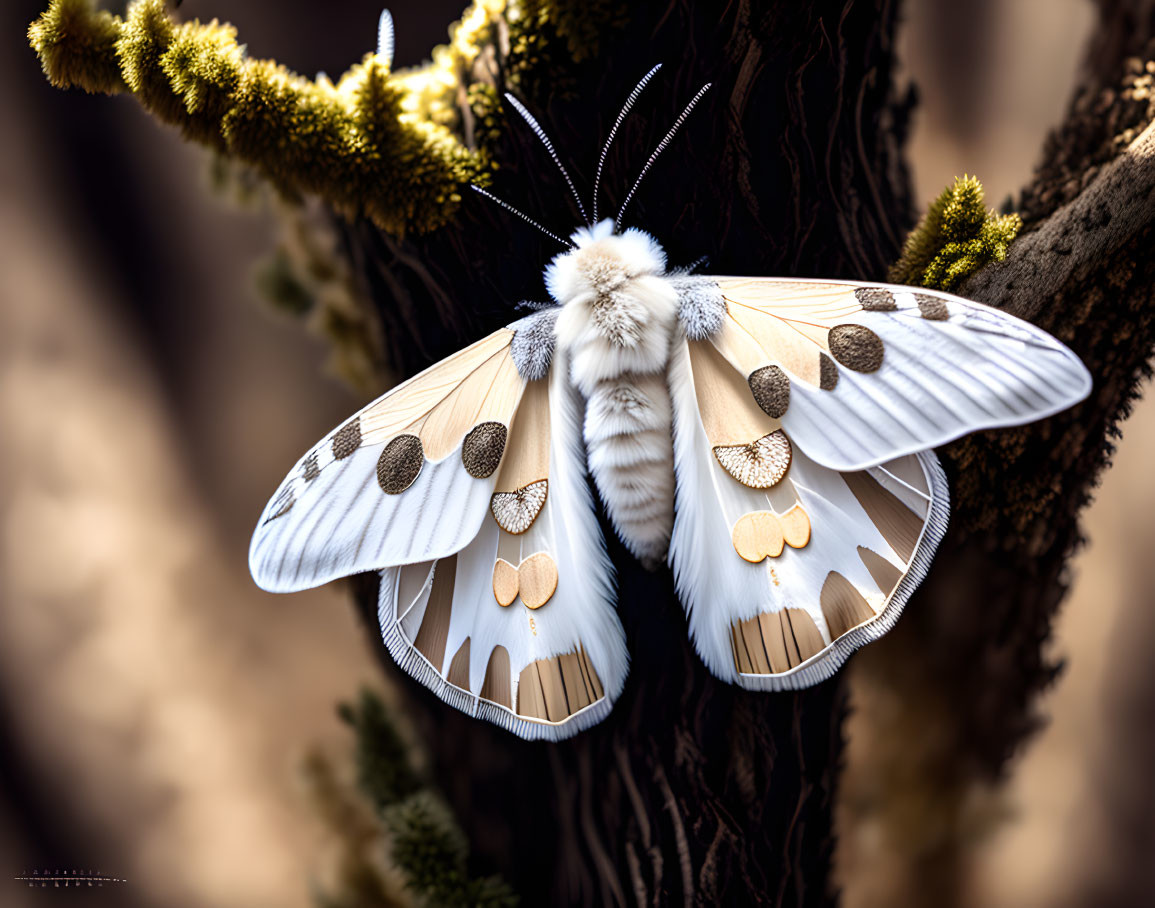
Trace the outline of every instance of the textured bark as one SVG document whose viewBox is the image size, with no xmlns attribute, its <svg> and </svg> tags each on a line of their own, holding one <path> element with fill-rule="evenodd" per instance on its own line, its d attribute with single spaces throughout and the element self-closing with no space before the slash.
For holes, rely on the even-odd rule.
<svg viewBox="0 0 1155 908">
<path fill-rule="evenodd" d="M 857 658 L 853 671 L 855 715 L 850 734 L 866 738 L 851 756 L 843 828 L 881 827 L 879 851 L 893 872 L 882 889 L 889 905 L 967 905 L 966 873 L 969 848 L 1001 813 L 984 794 L 998 785 L 1011 757 L 1039 725 L 1035 701 L 1061 668 L 1044 650 L 1068 583 L 1066 561 L 1081 541 L 1077 518 L 1110 456 L 1117 424 L 1127 413 L 1155 343 L 1155 265 L 1149 257 L 1155 214 L 1150 104 L 1143 90 L 1131 89 L 1153 55 L 1147 43 L 1155 32 L 1150 2 L 1105 2 L 1080 83 L 1065 122 L 1048 140 L 1036 176 L 1023 192 L 1022 209 L 1027 226 L 1003 265 L 994 265 L 965 282 L 959 293 L 1032 319 L 1071 346 L 1091 368 L 1095 386 L 1087 402 L 1032 427 L 973 435 L 940 451 L 952 479 L 953 523 L 929 576 L 893 633 Z"/>
<path fill-rule="evenodd" d="M 633 659 L 627 687 L 608 721 L 562 745 L 529 744 L 451 710 L 413 683 L 407 687 L 441 779 L 484 869 L 500 870 L 529 904 L 825 904 L 831 902 L 832 809 L 841 748 L 843 693 L 838 680 L 799 694 L 756 695 L 716 682 L 693 653 L 668 571 L 646 574 L 615 541 L 610 551 L 619 571 L 620 609 Z M 599 146 L 629 89 L 655 61 L 667 64 L 623 129 L 607 165 L 602 211 L 614 212 L 648 153 L 688 98 L 707 80 L 715 87 L 643 186 L 625 221 L 653 231 L 677 265 L 708 254 L 714 272 L 882 278 L 912 220 L 906 175 L 900 155 L 907 105 L 896 101 L 890 76 L 896 11 L 890 2 L 778 3 L 630 5 L 628 26 L 604 36 L 596 59 L 532 81 L 525 100 L 550 132 L 580 186 L 589 187 Z M 557 247 L 482 199 L 467 199 L 459 226 L 400 243 L 361 223 L 346 229 L 347 247 L 378 309 L 389 351 L 402 372 L 411 372 L 511 318 L 510 303 L 544 297 L 541 270 Z M 503 142 L 496 193 L 559 231 L 573 222 L 562 183 L 531 135 L 511 122 Z M 376 637 L 376 584 L 364 581 L 358 595 L 369 635 Z"/>
<path fill-rule="evenodd" d="M 1108 442 L 1152 350 L 1150 207 L 1126 191 L 1151 180 L 1146 156 L 1109 164 L 1130 141 L 1114 142 L 1121 120 L 1136 119 L 1135 104 L 1104 95 L 1122 78 L 1120 55 L 1138 52 L 1152 27 L 1143 3 L 1103 2 L 1103 25 L 1089 55 L 1084 89 L 1023 199 L 1029 230 L 1005 267 L 980 275 L 963 292 L 1027 315 L 1069 343 L 1091 366 L 1097 386 L 1087 403 L 1034 427 L 976 435 L 941 452 L 953 479 L 954 523 L 929 578 L 893 634 L 855 659 L 859 718 L 875 745 L 858 763 L 847 823 L 882 819 L 887 845 L 906 866 L 893 898 L 901 904 L 958 903 L 966 845 L 975 832 L 974 789 L 997 781 L 1009 757 L 1037 724 L 1032 703 L 1057 670 L 1041 649 L 1066 588 L 1065 561 L 1079 541 L 1077 515 L 1109 453 Z M 641 904 L 718 903 L 821 904 L 831 901 L 832 810 L 842 749 L 843 692 L 839 680 L 799 694 L 752 695 L 715 682 L 691 651 L 668 573 L 646 574 L 613 542 L 620 573 L 620 608 L 634 658 L 627 687 L 610 720 L 564 745 L 529 745 L 450 710 L 414 684 L 407 686 L 441 778 L 485 868 L 500 870 L 529 903 Z M 621 135 L 608 168 L 607 197 L 621 200 L 640 161 L 685 99 L 708 78 L 716 84 L 695 120 L 659 164 L 626 221 L 654 231 L 678 264 L 709 254 L 713 272 L 869 278 L 884 275 L 912 218 L 901 148 L 908 105 L 896 99 L 891 74 L 895 9 L 888 2 L 781 2 L 693 10 L 683 3 L 630 8 L 631 24 L 603 39 L 596 61 L 528 81 L 527 98 L 584 184 L 621 98 L 655 60 L 668 67 Z M 475 199 L 467 202 L 459 226 L 402 243 L 361 224 L 346 229 L 349 252 L 375 302 L 395 364 L 410 372 L 510 318 L 511 301 L 542 298 L 541 267 L 557 249 L 520 223 Z M 511 127 L 503 141 L 497 193 L 558 230 L 567 222 L 564 187 L 528 134 Z M 361 580 L 358 598 L 369 634 L 376 637 L 375 585 Z M 1058 256 L 1064 269 L 1042 268 Z"/>
</svg>

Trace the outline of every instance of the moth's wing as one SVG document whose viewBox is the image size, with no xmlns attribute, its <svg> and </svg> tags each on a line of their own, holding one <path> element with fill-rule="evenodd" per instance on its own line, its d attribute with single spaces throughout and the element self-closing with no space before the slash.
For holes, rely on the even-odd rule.
<svg viewBox="0 0 1155 908">
<path fill-rule="evenodd" d="M 816 463 L 794 444 L 788 430 L 757 406 L 744 374 L 735 369 L 707 340 L 675 343 L 671 356 L 670 383 L 673 404 L 676 483 L 675 519 L 669 554 L 678 593 L 688 613 L 691 637 L 703 661 L 718 678 L 756 690 L 797 689 L 829 677 L 853 650 L 889 631 L 926 569 L 946 527 L 948 505 L 946 481 L 932 452 L 907 455 L 861 472 L 840 473 Z"/>
<path fill-rule="evenodd" d="M 858 470 L 940 445 L 974 430 L 1029 422 L 1065 409 L 1088 395 L 1091 384 L 1088 371 L 1069 349 L 1039 328 L 993 308 L 941 292 L 880 284 L 725 277 L 714 278 L 726 303 L 726 318 L 712 342 L 743 375 L 774 416 L 780 408 L 783 427 L 813 460 L 838 470 Z"/>
<path fill-rule="evenodd" d="M 582 401 L 570 384 L 563 354 L 558 353 L 548 378 L 530 382 L 513 421 L 507 453 L 499 471 L 493 500 L 472 541 L 453 556 L 387 569 L 381 573 L 379 616 L 385 642 L 399 664 L 449 704 L 529 739 L 563 739 L 603 719 L 623 686 L 628 666 L 624 633 L 614 607 L 613 572 L 595 514 L 582 443 Z"/>
<path fill-rule="evenodd" d="M 267 506 L 252 539 L 249 558 L 251 573 L 259 586 L 273 592 L 289 592 L 316 586 L 336 578 L 388 566 L 440 558 L 458 551 L 476 535 L 487 512 L 509 426 L 526 386 L 509 352 L 515 332 L 508 328 L 499 330 L 394 388 L 328 435 L 295 465 Z"/>
</svg>

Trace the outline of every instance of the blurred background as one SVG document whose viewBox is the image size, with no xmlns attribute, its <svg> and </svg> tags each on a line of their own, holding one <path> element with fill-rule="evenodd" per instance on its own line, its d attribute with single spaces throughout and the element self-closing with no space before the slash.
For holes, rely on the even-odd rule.
<svg viewBox="0 0 1155 908">
<path fill-rule="evenodd" d="M 299 766 L 309 749 L 345 749 L 348 736 L 334 717 L 334 704 L 366 684 L 383 687 L 340 584 L 289 597 L 271 597 L 252 586 L 246 567 L 248 537 L 270 491 L 303 450 L 359 404 L 359 398 L 325 371 L 325 345 L 263 305 L 254 290 L 253 269 L 275 247 L 280 221 L 262 206 L 243 208 L 209 191 L 209 156 L 153 122 L 130 98 L 90 97 L 49 87 L 23 33 L 42 5 L 34 0 L 7 0 L 0 11 L 0 99 L 9 138 L 0 149 L 0 699 L 0 905 L 42 905 L 46 895 L 5 881 L 31 870 L 89 868 L 130 881 L 105 894 L 114 905 L 307 905 L 328 844 L 302 793 Z M 1008 790 L 997 800 L 1007 822 L 977 849 L 967 883 L 971 904 L 1020 907 L 1114 903 L 1144 876 L 1155 884 L 1155 745 L 1149 728 L 1155 700 L 1155 670 L 1144 653 L 1155 641 L 1149 549 L 1155 537 L 1155 477 L 1144 452 L 1155 442 L 1155 403 L 1143 401 L 1125 426 L 1119 452 L 1084 523 L 1089 543 L 1074 563 L 1075 583 L 1052 642 L 1066 669 L 1042 705 L 1049 722 L 1015 763 Z M 977 174 L 996 207 L 1027 180 L 1047 130 L 1061 119 L 1094 16 L 1090 0 L 907 0 L 901 49 L 905 78 L 918 84 L 921 99 L 910 149 L 918 196 L 924 206 L 957 174 Z M 380 0 L 330 3 L 321 32 L 315 5 L 298 0 L 184 0 L 182 15 L 231 20 L 254 56 L 271 56 L 297 71 L 339 73 L 373 47 Z M 463 9 L 462 0 L 394 0 L 398 66 L 420 63 Z M 845 904 L 865 908 L 881 901 L 870 874 L 843 863 Z"/>
</svg>

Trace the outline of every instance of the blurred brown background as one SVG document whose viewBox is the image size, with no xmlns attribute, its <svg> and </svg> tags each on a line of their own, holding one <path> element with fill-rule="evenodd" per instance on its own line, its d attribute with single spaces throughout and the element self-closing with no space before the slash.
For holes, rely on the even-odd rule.
<svg viewBox="0 0 1155 908">
<path fill-rule="evenodd" d="M 152 122 L 129 98 L 97 98 L 50 89 L 22 35 L 41 4 L 16 0 L 0 10 L 0 97 L 8 139 L 0 149 L 0 698 L 0 905 L 56 903 L 5 880 L 33 869 L 92 868 L 130 881 L 104 896 L 119 905 L 306 905 L 325 845 L 296 785 L 294 766 L 308 746 L 342 747 L 345 737 L 332 708 L 364 682 L 381 685 L 340 585 L 285 598 L 266 595 L 250 584 L 246 564 L 248 535 L 266 497 L 297 455 L 357 405 L 355 396 L 322 372 L 325 350 L 297 325 L 267 312 L 252 290 L 252 268 L 276 241 L 277 219 L 265 210 L 238 210 L 207 190 L 208 156 Z M 1053 644 L 1068 667 L 1043 705 L 1051 722 L 1016 763 L 1009 789 L 990 799 L 1010 819 L 977 850 L 968 901 L 997 907 L 1118 903 L 1155 861 L 1154 741 L 1155 673 L 1143 652 L 1155 639 L 1148 592 L 1155 483 L 1144 453 L 1155 440 L 1155 404 L 1141 403 L 1127 424 L 1118 455 L 1085 522 L 1090 544 L 1075 562 L 1077 579 Z M 911 148 L 919 197 L 925 203 L 958 173 L 979 174 L 995 206 L 1026 181 L 1047 129 L 1062 116 L 1093 15 L 1089 0 L 908 0 L 902 57 L 922 96 Z M 375 44 L 377 2 L 345 2 L 320 9 L 300 0 L 184 0 L 183 15 L 231 20 L 254 56 L 273 56 L 298 71 L 339 73 Z M 394 3 L 399 66 L 420 62 L 462 10 L 462 0 Z M 870 873 L 843 864 L 845 903 L 856 908 L 880 904 Z"/>
</svg>

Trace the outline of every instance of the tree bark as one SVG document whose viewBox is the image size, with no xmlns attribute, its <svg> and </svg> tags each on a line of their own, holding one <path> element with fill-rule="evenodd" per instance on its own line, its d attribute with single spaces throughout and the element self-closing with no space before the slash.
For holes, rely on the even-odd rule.
<svg viewBox="0 0 1155 908">
<path fill-rule="evenodd" d="M 877 745 L 855 774 L 868 780 L 875 800 L 848 808 L 846 823 L 882 817 L 887 842 L 907 865 L 894 895 L 898 904 L 959 904 L 966 843 L 974 838 L 973 790 L 997 782 L 1010 756 L 1036 726 L 1034 699 L 1057 672 L 1042 650 L 1066 587 L 1065 562 L 1079 541 L 1077 516 L 1108 457 L 1109 441 L 1151 353 L 1151 266 L 1142 254 L 1151 233 L 1151 207 L 1136 191 L 1152 179 L 1144 144 L 1120 159 L 1147 121 L 1126 142 L 1112 142 L 1123 120 L 1137 120 L 1135 105 L 1120 107 L 1121 54 L 1136 52 L 1153 32 L 1145 4 L 1103 1 L 1101 28 L 1089 54 L 1084 88 L 1022 201 L 1029 228 L 1005 264 L 978 275 L 961 292 L 1033 319 L 1071 345 L 1091 367 L 1097 386 L 1087 403 L 1037 425 L 975 436 L 941 451 L 952 478 L 954 520 L 933 570 L 893 634 L 855 659 L 857 723 Z M 562 745 L 527 744 L 447 709 L 415 684 L 407 686 L 439 777 L 473 841 L 482 870 L 500 870 L 530 904 L 831 903 L 832 814 L 843 747 L 844 691 L 838 680 L 798 694 L 752 695 L 715 682 L 692 652 L 668 573 L 646 574 L 612 541 L 620 582 L 620 610 L 633 656 L 631 678 L 610 720 Z M 654 232 L 677 264 L 708 255 L 715 273 L 882 278 L 913 218 L 901 150 L 910 102 L 898 98 L 892 81 L 894 4 L 846 2 L 736 4 L 708 11 L 677 3 L 630 8 L 630 24 L 604 37 L 595 60 L 522 83 L 524 93 L 568 161 L 592 162 L 624 95 L 654 61 L 668 66 L 623 131 L 609 162 L 606 198 L 618 203 L 648 150 L 685 99 L 707 79 L 715 84 L 700 112 L 661 161 L 626 220 Z M 401 243 L 361 223 L 346 228 L 347 247 L 374 302 L 395 363 L 412 372 L 510 318 L 510 302 L 544 298 L 540 269 L 556 249 L 521 223 L 472 199 L 455 226 Z M 529 135 L 510 126 L 500 143 L 497 193 L 559 231 L 567 220 L 564 186 Z M 362 580 L 357 598 L 369 633 L 376 637 L 376 586 Z M 579 185 L 587 185 L 593 167 L 574 166 Z"/>
<path fill-rule="evenodd" d="M 969 852 L 1003 813 L 987 796 L 1001 783 L 1010 759 L 1040 725 L 1036 699 L 1062 668 L 1046 650 L 1053 621 L 1068 587 L 1067 560 L 1082 541 L 1078 518 L 1112 452 L 1118 423 L 1129 411 L 1155 342 L 1153 314 L 1155 267 L 1148 256 L 1155 219 L 1155 135 L 1150 126 L 1153 110 L 1142 80 L 1150 81 L 1155 15 L 1149 0 L 1105 0 L 1067 118 L 1048 140 L 1035 176 L 1022 193 L 1020 208 L 1027 226 L 1004 262 L 984 269 L 965 282 L 958 292 L 1036 322 L 1073 348 L 1093 372 L 1094 388 L 1088 401 L 1037 425 L 971 436 L 940 451 L 952 481 L 952 525 L 928 577 L 892 634 L 861 654 L 852 670 L 855 712 L 842 829 L 869 825 L 876 830 L 879 886 L 888 905 L 968 905 L 966 875 Z M 859 854 L 856 866 L 870 865 L 870 858 Z"/>
<path fill-rule="evenodd" d="M 669 572 L 647 573 L 634 563 L 603 522 L 619 578 L 619 607 L 633 659 L 626 689 L 607 722 L 560 745 L 528 744 L 447 708 L 415 683 L 406 686 L 439 778 L 472 841 L 482 870 L 500 870 L 528 904 L 829 904 L 835 897 L 829 883 L 833 802 L 840 762 L 844 693 L 839 680 L 796 694 L 756 695 L 716 682 L 693 653 Z M 597 58 L 521 85 L 525 101 L 552 136 L 579 186 L 589 187 L 600 145 L 629 90 L 656 61 L 666 66 L 619 135 L 607 166 L 602 211 L 615 212 L 647 154 L 691 95 L 708 80 L 714 87 L 640 190 L 624 222 L 654 232 L 676 265 L 708 255 L 713 272 L 882 279 L 912 221 L 908 180 L 900 152 L 909 104 L 896 98 L 891 75 L 897 10 L 892 2 L 742 2 L 719 7 L 671 2 L 629 6 L 629 24 L 601 36 Z M 557 246 L 482 199 L 467 199 L 457 225 L 400 242 L 361 222 L 345 228 L 346 246 L 375 305 L 393 362 L 410 373 L 512 318 L 511 303 L 546 297 L 540 274 Z M 496 193 L 561 233 L 574 221 L 564 186 L 531 134 L 510 121 L 501 143 Z M 368 634 L 377 637 L 375 582 L 363 581 L 357 591 Z"/>
</svg>

